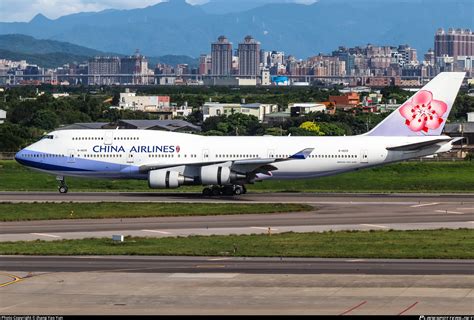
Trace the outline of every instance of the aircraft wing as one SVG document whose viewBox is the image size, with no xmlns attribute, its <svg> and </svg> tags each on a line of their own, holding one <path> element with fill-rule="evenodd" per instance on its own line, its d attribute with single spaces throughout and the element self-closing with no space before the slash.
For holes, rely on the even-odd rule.
<svg viewBox="0 0 474 320">
<path fill-rule="evenodd" d="M 163 169 L 182 166 L 207 166 L 211 165 L 224 164 L 228 163 L 232 170 L 244 174 L 253 173 L 251 174 L 261 173 L 265 174 L 269 172 L 278 169 L 271 163 L 293 160 L 303 160 L 307 158 L 314 149 L 315 148 L 306 148 L 288 157 L 282 158 L 261 158 L 251 159 L 233 160 L 213 161 L 193 163 L 184 163 L 162 164 L 149 164 L 140 166 L 139 171 L 143 173 L 153 170 Z"/>
</svg>

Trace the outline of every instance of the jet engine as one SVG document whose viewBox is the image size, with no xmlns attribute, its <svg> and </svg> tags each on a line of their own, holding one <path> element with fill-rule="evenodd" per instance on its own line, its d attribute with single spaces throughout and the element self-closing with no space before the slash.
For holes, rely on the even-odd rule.
<svg viewBox="0 0 474 320">
<path fill-rule="evenodd" d="M 231 171 L 230 167 L 214 166 L 205 166 L 201 168 L 200 176 L 201 178 L 201 183 L 204 185 L 226 185 L 231 184 L 236 181 L 246 179 L 246 175 L 241 174 Z"/>
<path fill-rule="evenodd" d="M 189 182 L 190 183 L 194 182 L 193 178 L 188 178 L 176 171 L 172 171 L 163 169 L 161 170 L 155 170 L 149 171 L 148 176 L 148 183 L 150 188 L 155 189 L 160 189 L 177 188 L 182 185 Z"/>
</svg>

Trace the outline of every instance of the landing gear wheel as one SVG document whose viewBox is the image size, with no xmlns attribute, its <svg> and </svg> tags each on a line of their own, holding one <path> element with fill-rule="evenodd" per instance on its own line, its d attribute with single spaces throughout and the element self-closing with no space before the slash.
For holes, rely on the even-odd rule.
<svg viewBox="0 0 474 320">
<path fill-rule="evenodd" d="M 234 186 L 225 186 L 223 189 L 223 194 L 227 196 L 232 196 L 234 194 L 233 187 Z"/>
<path fill-rule="evenodd" d="M 243 188 L 240 186 L 235 186 L 234 193 L 236 195 L 241 195 L 243 192 Z"/>
<path fill-rule="evenodd" d="M 212 195 L 215 196 L 219 196 L 221 193 L 221 191 L 219 187 L 213 187 L 212 190 Z"/>
<path fill-rule="evenodd" d="M 203 189 L 202 194 L 205 196 L 210 196 L 212 195 L 212 191 L 211 188 L 207 187 Z"/>
<path fill-rule="evenodd" d="M 61 194 L 66 194 L 68 191 L 68 187 L 66 186 L 60 186 L 58 189 Z"/>
<path fill-rule="evenodd" d="M 59 181 L 60 185 L 59 184 L 58 189 L 59 193 L 64 194 L 66 194 L 68 192 L 68 188 L 65 181 L 65 177 L 63 176 L 56 176 L 56 180 Z"/>
</svg>

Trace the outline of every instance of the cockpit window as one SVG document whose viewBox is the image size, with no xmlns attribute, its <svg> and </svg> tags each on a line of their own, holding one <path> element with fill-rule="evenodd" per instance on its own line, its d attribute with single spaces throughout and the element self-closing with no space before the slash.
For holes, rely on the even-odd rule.
<svg viewBox="0 0 474 320">
<path fill-rule="evenodd" d="M 52 139 L 55 137 L 52 135 L 46 135 L 44 136 L 43 136 L 41 140 L 46 139 Z"/>
</svg>

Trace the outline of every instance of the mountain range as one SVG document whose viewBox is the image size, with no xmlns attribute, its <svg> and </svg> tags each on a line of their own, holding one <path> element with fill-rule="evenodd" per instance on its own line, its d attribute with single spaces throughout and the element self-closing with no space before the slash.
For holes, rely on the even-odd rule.
<svg viewBox="0 0 474 320">
<path fill-rule="evenodd" d="M 68 63 L 79 63 L 87 61 L 90 57 L 97 56 L 123 56 L 122 54 L 110 52 L 104 52 L 65 42 L 52 40 L 40 40 L 29 36 L 18 34 L 12 34 L 10 35 L 0 35 L 0 58 L 8 59 L 16 61 L 25 60 L 29 63 L 38 65 L 42 67 L 51 68 L 58 67 Z M 198 59 L 187 56 L 179 55 L 166 55 L 158 57 L 147 57 L 149 62 L 150 67 L 158 63 L 173 65 L 180 63 L 185 63 L 195 67 L 198 63 Z"/>
<path fill-rule="evenodd" d="M 433 46 L 435 32 L 439 28 L 474 28 L 474 0 L 395 0 L 391 1 L 359 0 L 322 0 L 309 4 L 287 3 L 268 3 L 242 11 L 233 11 L 228 8 L 232 5 L 238 6 L 239 2 L 235 0 L 228 0 L 225 5 L 220 1 L 212 8 L 212 2 L 202 6 L 189 4 L 182 0 L 171 0 L 144 8 L 127 10 L 110 9 L 99 12 L 87 12 L 68 15 L 52 20 L 39 13 L 30 22 L 0 22 L 0 34 L 25 34 L 40 39 L 64 41 L 103 52 L 116 52 L 120 54 L 132 54 L 137 49 L 147 56 L 182 55 L 197 57 L 202 53 L 210 53 L 210 45 L 221 34 L 226 35 L 234 45 L 234 49 L 248 33 L 262 43 L 264 50 L 277 50 L 303 58 L 320 53 L 329 53 L 340 45 L 349 46 L 364 45 L 368 43 L 379 45 L 389 45 L 408 44 L 418 49 L 420 55 Z"/>
</svg>

